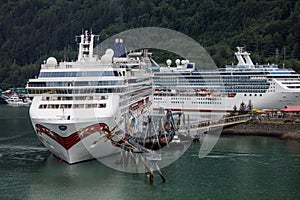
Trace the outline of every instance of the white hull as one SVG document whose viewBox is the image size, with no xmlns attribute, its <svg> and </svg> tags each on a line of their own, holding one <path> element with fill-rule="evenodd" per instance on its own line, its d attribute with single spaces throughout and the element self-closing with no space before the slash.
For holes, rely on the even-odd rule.
<svg viewBox="0 0 300 200">
<path fill-rule="evenodd" d="M 62 109 L 37 109 L 41 101 L 41 97 L 37 96 L 34 99 L 30 109 L 30 115 L 32 124 L 41 142 L 57 157 L 71 164 L 93 159 L 97 159 L 120 152 L 120 149 L 116 147 L 106 138 L 106 134 L 104 134 L 103 127 L 106 127 L 111 130 L 115 127 L 117 127 L 113 132 L 119 132 L 121 138 L 124 132 L 119 130 L 125 130 L 124 123 L 118 123 L 124 121 L 124 116 L 129 116 L 129 108 L 127 108 L 125 113 L 121 113 L 121 109 L 117 106 L 111 106 L 114 105 L 119 105 L 119 95 L 110 95 L 109 97 L 110 101 L 106 101 L 108 108 Z M 139 112 L 140 116 L 135 119 L 139 120 L 146 114 L 145 105 L 143 105 L 132 113 Z"/>
<path fill-rule="evenodd" d="M 111 129 L 115 124 L 115 120 L 120 120 L 114 117 L 121 114 L 118 106 L 111 106 L 119 104 L 119 99 L 117 95 L 110 95 L 110 101 L 106 102 L 108 106 L 107 108 L 95 108 L 73 109 L 38 109 L 40 103 L 43 102 L 41 96 L 34 97 L 30 110 L 30 115 L 33 126 L 41 142 L 57 157 L 71 164 L 96 158 L 100 158 L 117 152 L 117 150 L 109 141 L 105 143 L 104 134 L 100 135 L 100 131 L 102 125 L 106 125 Z M 90 147 L 95 143 L 94 149 Z M 102 141 L 98 139 L 102 137 Z"/>
<path fill-rule="evenodd" d="M 113 146 L 110 142 L 105 140 L 99 131 L 93 131 L 89 130 L 88 136 L 84 130 L 89 129 L 94 126 L 100 128 L 99 123 L 59 123 L 55 124 L 44 122 L 39 122 L 39 120 L 32 119 L 33 126 L 36 128 L 37 135 L 40 140 L 50 152 L 60 159 L 65 161 L 70 164 L 72 164 L 97 158 L 97 159 L 103 157 L 119 152 L 119 148 Z M 62 124 L 64 124 L 68 127 L 69 131 L 62 131 L 57 128 Z M 80 133 L 84 133 L 81 136 Z"/>
<path fill-rule="evenodd" d="M 217 97 L 216 100 L 199 100 L 199 97 L 195 96 L 191 97 L 173 96 L 163 96 L 160 101 L 154 99 L 154 103 L 153 107 L 157 109 L 162 107 L 165 109 L 170 109 L 176 111 L 183 111 L 193 113 L 210 113 L 208 114 L 217 113 L 224 114 L 233 110 L 233 107 L 236 106 L 238 110 L 240 105 L 243 101 L 247 106 L 250 100 L 253 108 L 260 109 L 278 109 L 282 108 L 286 106 L 294 105 L 298 105 L 300 101 L 300 92 L 283 92 L 271 92 L 265 93 L 260 96 L 260 94 L 249 94 L 245 95 L 238 92 L 235 97 Z M 174 98 L 178 98 L 175 101 Z"/>
</svg>

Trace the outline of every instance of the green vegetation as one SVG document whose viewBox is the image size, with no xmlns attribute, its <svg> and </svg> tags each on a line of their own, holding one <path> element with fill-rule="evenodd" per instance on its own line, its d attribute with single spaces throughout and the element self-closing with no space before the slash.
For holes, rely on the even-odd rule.
<svg viewBox="0 0 300 200">
<path fill-rule="evenodd" d="M 18 1 L 10 0 L 3 0 L 0 5 L 0 88 L 5 89 L 12 86 L 23 87 L 28 79 L 38 75 L 40 65 L 48 56 L 54 56 L 61 60 L 70 60 L 76 58 L 77 49 L 74 36 L 80 34 L 81 30 L 93 28 L 93 32 L 101 35 L 100 41 L 115 34 L 132 28 L 153 26 L 172 29 L 183 33 L 193 38 L 206 48 L 213 58 L 218 66 L 222 67 L 226 64 L 235 63 L 233 55 L 236 46 L 246 46 L 247 50 L 252 53 L 253 61 L 259 63 L 277 63 L 281 66 L 284 62 L 286 67 L 292 67 L 299 72 L 300 68 L 300 1 L 277 0 L 267 1 L 247 0 L 243 1 L 233 0 L 201 0 L 104 0 L 100 1 L 92 0 L 22 0 Z"/>
</svg>

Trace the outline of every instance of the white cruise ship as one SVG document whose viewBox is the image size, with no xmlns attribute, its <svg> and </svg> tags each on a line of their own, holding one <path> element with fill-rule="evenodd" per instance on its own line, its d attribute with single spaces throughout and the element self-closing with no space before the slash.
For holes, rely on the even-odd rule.
<svg viewBox="0 0 300 200">
<path fill-rule="evenodd" d="M 131 120 L 136 123 L 142 116 L 148 112 L 151 103 L 150 98 L 152 91 L 151 73 L 148 69 L 149 65 L 149 53 L 145 50 L 138 52 L 132 52 L 127 54 L 122 39 L 117 39 L 112 49 L 108 49 L 104 55 L 99 59 L 93 53 L 93 46 L 94 40 L 97 36 L 87 31 L 80 36 L 79 51 L 77 61 L 57 63 L 56 59 L 52 57 L 48 58 L 41 66 L 40 72 L 38 77 L 34 79 L 30 79 L 27 84 L 28 93 L 33 99 L 30 109 L 30 117 L 34 128 L 40 141 L 57 157 L 71 164 L 95 158 L 100 158 L 118 152 L 120 149 L 112 145 L 103 132 L 105 130 L 112 130 L 116 133 L 120 134 L 124 134 L 128 128 L 125 122 Z"/>
<path fill-rule="evenodd" d="M 242 102 L 247 105 L 251 102 L 252 108 L 263 109 L 276 109 L 291 105 L 300 105 L 300 75 L 293 70 L 289 69 L 279 69 L 277 65 L 254 65 L 250 57 L 250 53 L 246 52 L 242 47 L 238 47 L 238 51 L 235 54 L 238 61 L 237 65 L 226 66 L 225 68 L 216 70 L 195 70 L 195 64 L 185 60 L 176 60 L 176 67 L 171 67 L 171 60 L 167 60 L 168 67 L 161 67 L 154 70 L 154 93 L 153 108 L 159 108 L 170 109 L 176 111 L 183 111 L 193 113 L 210 114 L 218 114 L 222 115 L 234 110 L 235 106 L 238 111 Z"/>
</svg>

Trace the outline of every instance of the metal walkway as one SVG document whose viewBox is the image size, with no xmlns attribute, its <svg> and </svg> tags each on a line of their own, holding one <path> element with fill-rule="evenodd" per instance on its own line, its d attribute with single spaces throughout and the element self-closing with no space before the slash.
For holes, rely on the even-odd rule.
<svg viewBox="0 0 300 200">
<path fill-rule="evenodd" d="M 214 128 L 219 128 L 228 126 L 236 124 L 244 123 L 252 119 L 250 114 L 244 114 L 246 115 L 241 115 L 228 117 L 216 119 L 207 120 L 194 122 L 190 123 L 187 125 L 183 125 L 179 126 L 179 129 L 185 129 L 189 131 L 205 131 Z"/>
</svg>

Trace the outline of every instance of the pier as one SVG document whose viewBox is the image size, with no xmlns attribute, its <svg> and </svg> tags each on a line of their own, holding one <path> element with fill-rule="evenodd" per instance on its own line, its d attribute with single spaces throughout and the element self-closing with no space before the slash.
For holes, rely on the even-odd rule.
<svg viewBox="0 0 300 200">
<path fill-rule="evenodd" d="M 251 115 L 249 114 L 243 114 L 245 115 L 241 115 L 226 117 L 218 118 L 207 120 L 198 121 L 182 125 L 181 125 L 177 128 L 180 130 L 186 130 L 188 131 L 188 135 L 191 135 L 195 139 L 199 139 L 200 135 L 198 134 L 206 133 L 208 130 L 231 126 L 233 125 L 240 124 L 247 122 L 251 120 Z M 195 133 L 196 131 L 196 135 Z"/>
<path fill-rule="evenodd" d="M 296 121 L 292 122 L 284 118 L 280 119 L 258 120 L 253 120 L 251 114 L 244 114 L 246 115 L 241 115 L 209 120 L 201 121 L 190 123 L 189 128 L 185 125 L 180 126 L 180 128 L 184 128 L 190 132 L 196 132 L 196 134 L 190 134 L 193 136 L 194 140 L 198 140 L 201 136 L 201 135 L 206 133 L 210 130 L 219 128 L 223 128 L 221 135 L 229 135 L 252 136 L 261 136 L 276 137 L 280 139 L 294 140 L 300 142 L 300 122 Z"/>
<path fill-rule="evenodd" d="M 223 135 L 230 135 L 251 136 L 262 136 L 275 137 L 280 139 L 284 139 L 296 141 L 300 142 L 300 122 L 285 122 L 287 121 L 284 118 L 280 119 L 276 119 L 257 121 L 250 121 L 246 123 L 241 124 L 237 124 L 237 125 L 224 128 L 222 132 Z"/>
</svg>

